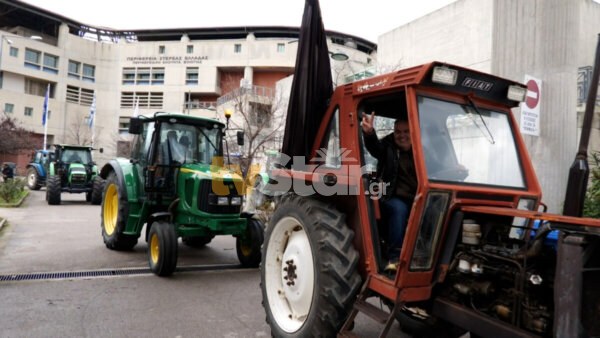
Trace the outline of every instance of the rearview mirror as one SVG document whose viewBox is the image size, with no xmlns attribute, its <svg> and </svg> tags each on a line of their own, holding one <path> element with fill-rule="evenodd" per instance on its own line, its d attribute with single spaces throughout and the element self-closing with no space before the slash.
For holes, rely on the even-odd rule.
<svg viewBox="0 0 600 338">
<path fill-rule="evenodd" d="M 133 117 L 134 118 L 130 118 L 130 122 L 128 132 L 131 134 L 135 134 L 135 135 L 143 133 L 142 132 L 143 128 L 143 124 L 141 120 L 141 119 Z"/>
</svg>

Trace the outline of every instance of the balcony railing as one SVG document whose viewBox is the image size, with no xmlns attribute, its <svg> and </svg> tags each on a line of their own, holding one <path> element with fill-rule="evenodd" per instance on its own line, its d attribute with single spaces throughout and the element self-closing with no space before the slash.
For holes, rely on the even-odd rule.
<svg viewBox="0 0 600 338">
<path fill-rule="evenodd" d="M 275 95 L 275 90 L 274 88 L 259 86 L 253 86 L 255 85 L 247 87 L 241 87 L 234 90 L 222 96 L 217 99 L 217 105 L 221 105 L 226 102 L 230 101 L 237 97 L 245 95 L 273 98 Z"/>
</svg>

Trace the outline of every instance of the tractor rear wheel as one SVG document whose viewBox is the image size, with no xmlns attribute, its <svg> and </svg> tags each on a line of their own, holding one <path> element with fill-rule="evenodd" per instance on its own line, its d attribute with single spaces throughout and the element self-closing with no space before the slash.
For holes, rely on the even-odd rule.
<svg viewBox="0 0 600 338">
<path fill-rule="evenodd" d="M 318 336 L 335 337 L 351 310 L 353 302 L 361 286 L 361 280 L 357 268 L 360 256 L 353 246 L 354 233 L 345 223 L 345 215 L 336 210 L 334 206 L 313 199 L 286 193 L 281 199 L 267 229 L 261 265 L 261 281 L 262 301 L 272 333 L 275 337 Z"/>
<path fill-rule="evenodd" d="M 41 184 L 39 182 L 39 176 L 37 170 L 33 167 L 31 167 L 27 169 L 27 185 L 30 190 L 38 190 L 41 188 Z"/>
<path fill-rule="evenodd" d="M 100 205 L 102 202 L 102 196 L 104 185 L 104 180 L 99 176 L 95 176 L 93 182 L 92 190 L 90 194 L 90 201 L 92 205 Z"/>
<path fill-rule="evenodd" d="M 167 222 L 158 220 L 151 225 L 149 235 L 148 252 L 148 259 L 150 268 L 153 273 L 159 276 L 169 276 L 174 272 L 177 264 L 178 248 L 178 239 L 174 225 Z"/>
<path fill-rule="evenodd" d="M 264 239 L 264 227 L 260 221 L 250 218 L 248 220 L 246 233 L 242 236 L 237 237 L 236 242 L 236 250 L 239 261 L 245 267 L 258 267 L 261 260 L 261 249 Z"/>
<path fill-rule="evenodd" d="M 46 187 L 46 199 L 49 205 L 59 205 L 61 202 L 61 181 L 60 176 L 54 175 L 48 177 Z"/>
<path fill-rule="evenodd" d="M 211 236 L 196 236 L 182 237 L 182 242 L 186 245 L 190 247 L 197 248 L 201 248 L 210 243 L 215 236 L 213 235 L 209 235 Z"/>
<path fill-rule="evenodd" d="M 111 172 L 108 177 L 104 188 L 102 200 L 101 215 L 102 220 L 101 224 L 103 240 L 107 248 L 115 250 L 131 250 L 137 243 L 137 237 L 135 236 L 124 234 L 128 212 L 128 205 L 125 187 L 120 186 L 118 179 L 115 173 Z"/>
</svg>

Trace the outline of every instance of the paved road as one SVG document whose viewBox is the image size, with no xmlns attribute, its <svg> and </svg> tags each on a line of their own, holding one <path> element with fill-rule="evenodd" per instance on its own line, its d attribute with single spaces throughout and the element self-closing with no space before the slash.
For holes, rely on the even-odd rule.
<svg viewBox="0 0 600 338">
<path fill-rule="evenodd" d="M 148 273 L 124 276 L 29 280 L 25 281 L 0 281 L 0 337 L 271 337 L 261 302 L 259 270 L 255 269 L 238 269 L 234 238 L 221 236 L 202 249 L 192 249 L 180 244 L 179 267 L 205 265 L 232 265 L 225 269 L 176 272 L 171 278 L 160 278 Z M 61 206 L 48 206 L 45 201 L 45 190 L 32 192 L 21 208 L 0 209 L 0 216 L 7 218 L 10 224 L 0 232 L 0 276 L 48 272 L 117 270 L 123 268 L 147 268 L 146 243 L 142 240 L 131 253 L 107 250 L 102 241 L 100 229 L 100 207 L 87 204 L 83 195 L 62 194 L 63 202 Z M 358 317 L 354 333 L 364 337 L 376 336 L 381 327 L 365 317 Z M 396 324 L 389 337 L 401 336 Z"/>
</svg>

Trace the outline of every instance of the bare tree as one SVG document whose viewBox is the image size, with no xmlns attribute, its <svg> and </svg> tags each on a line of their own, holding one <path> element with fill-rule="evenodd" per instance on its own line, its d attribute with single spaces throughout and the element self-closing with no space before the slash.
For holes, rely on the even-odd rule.
<svg viewBox="0 0 600 338">
<path fill-rule="evenodd" d="M 5 114 L 0 117 L 0 136 L 0 154 L 9 154 L 14 155 L 27 151 L 25 152 L 33 151 L 36 146 L 35 142 L 32 142 L 32 131 L 28 130 L 21 126 L 18 120 Z"/>
<path fill-rule="evenodd" d="M 89 114 L 85 113 L 78 113 L 72 123 L 68 131 L 67 139 L 68 143 L 75 145 L 92 145 L 92 131 L 89 126 L 89 122 L 88 118 Z M 99 135 L 102 130 L 102 127 L 94 126 L 96 136 Z M 95 146 L 99 146 L 96 143 Z"/>
<path fill-rule="evenodd" d="M 258 157 L 262 157 L 263 151 L 269 148 L 279 149 L 280 136 L 285 122 L 285 114 L 281 112 L 282 102 L 281 97 L 277 97 L 275 88 L 252 86 L 242 86 L 225 95 L 229 99 L 223 103 L 227 109 L 231 109 L 233 113 L 227 134 L 229 152 L 240 152 L 239 166 L 243 174 L 247 174 L 251 166 Z M 244 131 L 244 146 L 237 147 L 235 131 Z"/>
</svg>

